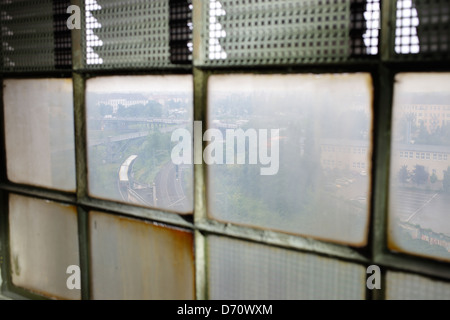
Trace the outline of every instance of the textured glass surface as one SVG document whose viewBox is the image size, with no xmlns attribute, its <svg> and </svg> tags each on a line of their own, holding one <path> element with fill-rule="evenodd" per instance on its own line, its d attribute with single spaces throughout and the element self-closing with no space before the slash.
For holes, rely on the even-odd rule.
<svg viewBox="0 0 450 320">
<path fill-rule="evenodd" d="M 374 55 L 378 54 L 378 49 L 380 29 L 380 0 L 350 0 L 351 16 L 351 29 L 350 34 L 352 41 L 352 46 L 351 50 L 353 55 Z"/>
<path fill-rule="evenodd" d="M 203 137 L 212 141 L 205 150 L 204 157 L 208 158 L 208 210 L 210 217 L 218 220 L 316 237 L 357 246 L 365 244 L 370 196 L 372 97 L 371 77 L 367 74 L 275 75 L 222 75 L 209 77 L 208 100 L 208 121 L 213 137 Z"/>
<path fill-rule="evenodd" d="M 199 50 L 197 63 L 207 65 L 244 65 L 267 64 L 320 63 L 345 61 L 352 57 L 361 57 L 378 54 L 378 46 L 380 11 L 380 0 L 328 0 L 320 1 L 298 0 L 269 0 L 261 1 L 243 0 L 239 1 L 227 0 L 205 0 L 196 3 L 201 3 L 203 12 L 201 45 L 203 50 Z"/>
<path fill-rule="evenodd" d="M 11 272 L 13 284 L 39 293 L 52 298 L 69 299 L 80 299 L 80 289 L 68 290 L 67 281 L 70 275 L 66 273 L 68 266 L 79 265 L 77 218 L 76 207 L 10 194 L 9 201 L 10 253 Z"/>
<path fill-rule="evenodd" d="M 118 76 L 93 78 L 87 81 L 86 103 L 87 103 L 89 193 L 96 197 L 154 207 L 187 214 L 193 210 L 193 175 L 192 164 L 175 165 L 171 158 L 172 149 L 176 144 L 170 140 L 175 129 L 185 129 L 189 134 L 192 130 L 193 99 L 192 94 L 192 76 Z"/>
<path fill-rule="evenodd" d="M 450 73 L 405 73 L 396 75 L 393 115 L 391 165 L 389 208 L 389 247 L 394 250 L 429 256 L 450 261 L 450 217 L 447 212 L 450 204 L 450 88 L 448 84 L 450 80 Z"/>
<path fill-rule="evenodd" d="M 423 60 L 432 57 L 436 58 L 448 56 L 450 45 L 450 38 L 449 34 L 450 28 L 450 4 L 448 0 L 396 0 L 396 7 L 395 49 L 395 53 L 403 55 L 415 55 Z"/>
<path fill-rule="evenodd" d="M 208 247 L 207 251 L 208 259 L 208 289 L 209 299 L 228 299 L 232 300 L 245 299 L 257 300 L 298 299 L 365 299 L 366 276 L 364 267 L 353 264 L 309 254 L 302 253 L 244 241 L 215 236 L 208 236 Z"/>
<path fill-rule="evenodd" d="M 450 284 L 444 282 L 432 280 L 421 276 L 403 273 L 393 272 L 388 272 L 386 278 L 386 299 L 391 300 L 450 300 Z"/>
<path fill-rule="evenodd" d="M 113 69 L 131 67 L 168 67 L 190 63 L 192 50 L 192 0 L 154 0 L 150 1 L 138 0 L 85 0 L 84 5 L 84 26 L 83 30 L 84 60 L 86 67 L 91 68 Z"/>
<path fill-rule="evenodd" d="M 93 299 L 148 299 L 163 300 L 194 299 L 194 267 L 193 236 L 191 232 L 136 220 L 129 219 L 98 212 L 90 212 L 90 240 L 92 295 Z"/>
<path fill-rule="evenodd" d="M 7 163 L 7 176 L 13 182 L 58 189 L 66 191 L 75 191 L 75 164 L 72 79 L 49 79 L 15 80 L 4 80 L 4 90 L 3 94 L 5 123 L 5 135 Z"/>
<path fill-rule="evenodd" d="M 66 12 L 71 0 L 19 0 L 5 0 L 0 2 L 0 12 L 1 30 L 0 41 L 2 45 L 0 67 L 4 70 L 10 71 L 25 70 L 43 70 L 66 69 L 71 67 L 71 32 L 66 23 L 69 16 Z"/>
</svg>

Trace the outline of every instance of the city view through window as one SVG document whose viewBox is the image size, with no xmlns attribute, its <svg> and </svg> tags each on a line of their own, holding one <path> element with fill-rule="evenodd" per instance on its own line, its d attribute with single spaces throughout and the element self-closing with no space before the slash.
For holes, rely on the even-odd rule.
<svg viewBox="0 0 450 320">
<path fill-rule="evenodd" d="M 450 203 L 450 91 L 448 85 L 450 78 L 449 74 L 412 74 L 398 74 L 396 80 L 393 116 L 393 134 L 390 175 L 390 249 L 419 253 L 450 261 L 450 220 L 448 216 Z"/>
<path fill-rule="evenodd" d="M 90 79 L 87 84 L 88 161 L 89 165 L 89 191 L 93 196 L 186 213 L 193 212 L 193 175 L 192 164 L 175 165 L 171 160 L 171 151 L 174 144 L 171 140 L 172 132 L 180 127 L 192 131 L 192 93 L 191 76 L 147 76 L 145 77 L 118 77 Z"/>
<path fill-rule="evenodd" d="M 272 147 L 272 153 L 279 151 L 279 168 L 275 175 L 261 175 L 260 169 L 264 164 L 255 165 L 249 164 L 249 159 L 243 164 L 214 164 L 208 166 L 208 179 L 209 215 L 215 219 L 298 234 L 304 234 L 333 241 L 361 245 L 365 243 L 370 199 L 369 192 L 371 163 L 372 103 L 371 78 L 368 74 L 308 75 L 254 75 L 212 76 L 209 81 L 208 94 L 208 122 L 211 127 L 225 131 L 239 127 L 243 130 L 262 129 L 279 129 L 279 137 L 259 136 L 259 147 L 265 143 Z M 249 158 L 251 149 L 248 141 L 244 157 Z"/>
</svg>

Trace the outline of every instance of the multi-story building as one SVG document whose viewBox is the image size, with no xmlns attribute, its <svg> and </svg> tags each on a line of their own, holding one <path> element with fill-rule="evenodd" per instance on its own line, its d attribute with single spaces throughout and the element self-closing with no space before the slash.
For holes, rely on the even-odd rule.
<svg viewBox="0 0 450 320">
<path fill-rule="evenodd" d="M 327 139 L 323 139 L 321 142 L 321 163 L 323 168 L 330 169 L 337 169 L 356 172 L 358 173 L 365 174 L 369 169 L 368 165 L 370 161 L 369 154 L 370 149 L 367 140 L 357 140 Z"/>
<path fill-rule="evenodd" d="M 395 116 L 399 120 L 401 120 L 409 115 L 409 117 L 414 125 L 418 127 L 423 124 L 427 130 L 431 133 L 439 127 L 450 124 L 450 105 L 435 105 L 413 104 L 407 104 L 400 106 L 399 112 L 399 116 Z"/>
<path fill-rule="evenodd" d="M 417 164 L 423 166 L 430 175 L 435 174 L 438 180 L 443 180 L 444 171 L 450 166 L 450 146 L 439 146 L 420 144 L 396 144 L 393 149 L 394 155 L 391 165 L 391 170 L 398 171 L 406 164 L 408 171 L 412 171 Z M 369 170 L 368 163 L 370 163 L 369 152 L 369 147 L 366 141 L 360 140 L 348 140 L 324 139 L 321 144 L 321 163 L 323 168 L 330 169 L 337 169 L 363 173 Z"/>
<path fill-rule="evenodd" d="M 416 165 L 424 166 L 425 170 L 431 175 L 434 173 L 439 181 L 443 179 L 444 171 L 447 170 L 450 165 L 450 146 L 440 146 L 420 144 L 396 144 L 393 149 L 394 154 L 391 164 L 391 170 L 398 172 L 402 166 L 406 165 L 408 170 L 413 170 Z"/>
</svg>

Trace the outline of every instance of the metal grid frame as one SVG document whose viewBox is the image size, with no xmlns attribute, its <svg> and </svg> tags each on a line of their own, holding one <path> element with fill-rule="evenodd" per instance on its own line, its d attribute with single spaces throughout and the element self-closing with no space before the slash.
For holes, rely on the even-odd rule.
<svg viewBox="0 0 450 320">
<path fill-rule="evenodd" d="M 366 291 L 366 299 L 384 299 L 385 276 L 387 271 L 400 271 L 424 276 L 446 282 L 450 281 L 450 264 L 429 259 L 391 252 L 387 249 L 386 222 L 388 199 L 391 118 L 394 75 L 399 72 L 418 71 L 450 71 L 449 54 L 427 59 L 418 55 L 414 64 L 404 59 L 398 59 L 394 51 L 395 29 L 389 27 L 395 19 L 395 7 L 389 2 L 383 2 L 381 10 L 381 30 L 378 56 L 374 59 L 359 61 L 336 60 L 333 64 L 307 61 L 298 61 L 288 66 L 278 65 L 267 65 L 261 61 L 257 65 L 249 63 L 241 66 L 231 65 L 209 65 L 197 64 L 204 57 L 205 49 L 201 44 L 205 26 L 200 23 L 194 25 L 194 68 L 182 67 L 167 68 L 161 65 L 144 64 L 141 69 L 130 66 L 119 65 L 113 69 L 86 69 L 83 60 L 82 31 L 72 30 L 72 70 L 62 71 L 29 69 L 25 72 L 7 71 L 3 70 L 0 76 L 2 83 L 4 78 L 73 77 L 77 190 L 75 194 L 11 183 L 6 176 L 4 134 L 0 140 L 0 208 L 0 258 L 0 266 L 3 280 L 2 293 L 13 298 L 45 299 L 45 297 L 13 285 L 10 275 L 8 213 L 8 194 L 13 193 L 70 204 L 77 205 L 81 272 L 82 278 L 82 299 L 90 299 L 89 234 L 89 210 L 98 210 L 117 215 L 128 216 L 192 230 L 195 236 L 195 270 L 197 299 L 208 299 L 206 249 L 208 235 L 217 235 L 259 243 L 355 263 L 366 267 L 375 263 L 382 268 L 383 282 L 381 290 Z M 194 74 L 194 120 L 207 120 L 207 82 L 209 75 L 243 73 L 323 73 L 368 72 L 372 75 L 374 86 L 374 118 L 372 182 L 371 216 L 368 247 L 357 249 L 343 245 L 329 243 L 308 238 L 218 222 L 208 219 L 206 209 L 206 179 L 207 171 L 205 165 L 194 165 L 194 219 L 158 210 L 90 198 L 87 189 L 86 127 L 85 114 L 85 82 L 91 77 L 112 74 L 146 74 Z M 193 22 L 200 21 L 205 11 L 201 0 L 194 0 Z M 72 0 L 72 4 L 81 6 L 82 0 Z M 0 112 L 0 122 L 4 123 L 3 112 Z"/>
</svg>

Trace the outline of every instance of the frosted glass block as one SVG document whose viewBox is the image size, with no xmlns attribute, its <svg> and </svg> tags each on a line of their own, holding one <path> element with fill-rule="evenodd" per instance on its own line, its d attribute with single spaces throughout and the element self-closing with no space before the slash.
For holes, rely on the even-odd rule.
<svg viewBox="0 0 450 320">
<path fill-rule="evenodd" d="M 211 141 L 205 149 L 203 156 L 208 166 L 208 213 L 212 219 L 313 237 L 362 247 L 366 243 L 370 194 L 372 115 L 372 82 L 369 74 L 347 74 L 241 75 L 214 75 L 209 78 L 208 95 L 208 112 L 209 136 L 204 136 L 203 141 Z"/>
<path fill-rule="evenodd" d="M 99 212 L 90 212 L 91 267 L 92 295 L 93 299 L 160 300 L 170 299 L 170 300 L 195 299 L 194 273 L 193 233 L 187 231 L 111 215 Z"/>
<path fill-rule="evenodd" d="M 263 300 L 291 299 L 295 300 L 304 299 L 333 299 L 352 300 L 365 298 L 366 273 L 364 268 L 358 265 L 310 254 L 301 253 L 260 244 L 216 236 L 208 236 L 208 287 L 209 299 L 225 299 L 236 300 L 240 299 Z"/>
<path fill-rule="evenodd" d="M 171 140 L 176 130 L 187 132 L 191 137 L 193 110 L 192 76 L 187 75 L 176 76 L 122 76 L 93 78 L 88 80 L 86 97 L 87 109 L 87 124 L 89 193 L 95 197 L 162 209 L 179 213 L 191 213 L 193 209 L 193 170 L 192 161 L 179 164 L 172 161 L 171 155 L 176 143 Z M 193 145 L 190 138 L 187 145 Z"/>
<path fill-rule="evenodd" d="M 400 251 L 450 261 L 450 217 L 447 212 L 450 205 L 450 89 L 450 73 L 402 73 L 395 77 L 394 105 L 392 123 L 392 146 L 390 168 L 389 221 L 389 248 L 396 251 Z"/>
<path fill-rule="evenodd" d="M 421 276 L 396 272 L 388 272 L 386 278 L 386 284 L 387 288 L 386 293 L 386 299 L 391 300 L 450 300 L 450 284 L 445 282 L 435 281 Z"/>
<path fill-rule="evenodd" d="M 4 80 L 4 91 L 3 95 L 4 103 L 6 153 L 7 159 L 7 173 L 9 180 L 13 182 L 71 191 L 75 191 L 75 167 L 72 79 L 49 79 L 15 80 Z"/>
<path fill-rule="evenodd" d="M 79 266 L 77 216 L 76 207 L 17 195 L 10 194 L 9 199 L 10 251 L 11 268 L 13 284 L 53 298 L 66 299 L 81 299 L 80 290 L 75 289 L 69 290 L 67 286 L 67 280 L 70 275 L 66 273 L 68 267 L 74 265 Z"/>
</svg>

